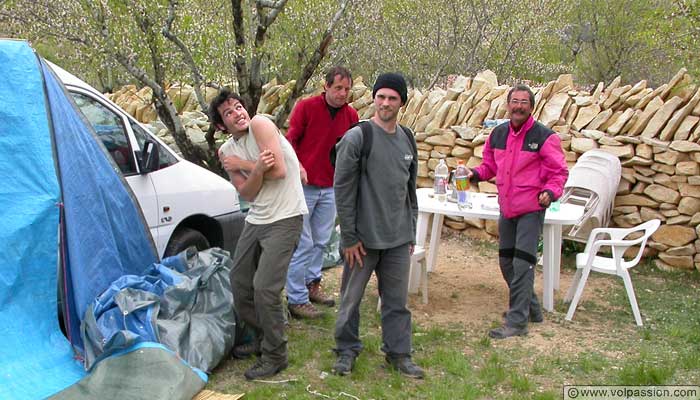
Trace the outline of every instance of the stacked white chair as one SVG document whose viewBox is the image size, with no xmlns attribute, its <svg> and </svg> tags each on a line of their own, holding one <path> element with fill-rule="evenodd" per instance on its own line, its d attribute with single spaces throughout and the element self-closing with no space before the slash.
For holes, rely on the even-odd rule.
<svg viewBox="0 0 700 400">
<path fill-rule="evenodd" d="M 612 213 L 615 197 L 621 177 L 621 165 L 619 159 L 614 155 L 598 149 L 592 149 L 581 155 L 574 166 L 570 170 L 563 195 L 560 199 L 561 203 L 570 203 L 585 206 L 585 213 L 564 237 L 566 239 L 584 242 L 591 230 L 595 228 L 608 226 Z"/>
</svg>

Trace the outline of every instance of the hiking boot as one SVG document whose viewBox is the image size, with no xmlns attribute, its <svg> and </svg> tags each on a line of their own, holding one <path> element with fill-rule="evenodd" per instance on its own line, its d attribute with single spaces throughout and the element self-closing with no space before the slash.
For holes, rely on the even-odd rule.
<svg viewBox="0 0 700 400">
<path fill-rule="evenodd" d="M 335 300 L 330 296 L 326 295 L 323 291 L 319 281 L 311 281 L 307 286 L 309 294 L 309 298 L 311 302 L 331 307 L 335 306 Z"/>
<path fill-rule="evenodd" d="M 317 310 L 315 306 L 309 302 L 304 304 L 289 304 L 288 308 L 292 316 L 297 318 L 304 319 L 316 319 L 321 318 L 323 314 L 321 311 Z"/>
<path fill-rule="evenodd" d="M 536 323 L 540 323 L 544 322 L 544 317 L 541 311 L 537 313 L 530 312 L 529 317 L 529 322 Z M 502 313 L 502 318 L 505 320 L 507 314 L 507 310 Z"/>
<path fill-rule="evenodd" d="M 424 379 L 424 371 L 420 367 L 413 363 L 410 357 L 408 356 L 392 357 L 387 355 L 385 358 L 386 361 L 390 367 L 396 370 L 405 376 L 416 379 Z"/>
<path fill-rule="evenodd" d="M 243 344 L 235 346 L 232 351 L 232 356 L 237 359 L 247 359 L 253 355 L 260 356 L 261 352 L 259 344 L 257 340 L 253 340 L 253 341 Z"/>
<path fill-rule="evenodd" d="M 342 353 L 337 356 L 337 359 L 332 369 L 332 372 L 337 375 L 344 376 L 349 375 L 354 367 L 355 360 L 357 356 L 353 353 Z"/>
<path fill-rule="evenodd" d="M 258 359 L 254 365 L 245 371 L 244 375 L 247 380 L 253 380 L 271 377 L 282 371 L 287 368 L 288 364 L 287 361 L 278 362 L 274 362 L 270 360 L 266 360 Z"/>
<path fill-rule="evenodd" d="M 514 336 L 524 336 L 528 334 L 528 330 L 526 327 L 522 328 L 511 327 L 506 325 L 493 329 L 489 331 L 489 337 L 496 339 L 503 339 Z"/>
</svg>

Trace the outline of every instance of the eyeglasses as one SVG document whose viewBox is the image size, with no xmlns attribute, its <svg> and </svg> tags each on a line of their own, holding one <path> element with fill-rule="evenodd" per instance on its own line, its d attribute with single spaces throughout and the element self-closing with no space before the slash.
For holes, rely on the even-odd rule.
<svg viewBox="0 0 700 400">
<path fill-rule="evenodd" d="M 530 103 L 530 101 L 528 100 L 522 100 L 512 99 L 511 101 L 510 99 L 510 104 L 515 105 L 529 105 Z"/>
</svg>

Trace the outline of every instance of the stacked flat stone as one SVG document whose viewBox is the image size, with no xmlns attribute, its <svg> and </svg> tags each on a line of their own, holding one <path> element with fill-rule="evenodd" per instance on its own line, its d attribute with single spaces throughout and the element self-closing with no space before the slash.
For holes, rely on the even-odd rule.
<svg viewBox="0 0 700 400">
<path fill-rule="evenodd" d="M 592 92 L 577 89 L 571 75 L 565 74 L 543 86 L 534 88 L 536 100 L 533 116 L 539 121 L 554 130 L 560 136 L 568 165 L 573 166 L 580 155 L 591 149 L 598 148 L 617 156 L 622 164 L 622 177 L 616 195 L 612 226 L 630 227 L 654 218 L 662 219 L 662 225 L 649 243 L 649 248 L 659 256 L 655 263 L 662 269 L 700 269 L 700 112 L 700 92 L 685 69 L 681 69 L 670 81 L 654 89 L 649 88 L 644 80 L 632 85 L 622 85 L 620 76 L 606 87 L 601 81 Z M 506 99 L 511 86 L 499 84 L 495 73 L 486 70 L 473 77 L 457 76 L 446 89 L 437 88 L 427 91 L 411 89 L 407 102 L 399 114 L 399 122 L 415 131 L 418 150 L 418 186 L 432 187 L 434 169 L 441 158 L 453 169 L 461 158 L 470 168 L 480 164 L 485 141 L 493 128 L 492 121 L 507 118 Z M 150 90 L 127 86 L 111 95 L 112 100 L 143 122 L 150 123 L 162 138 L 168 136 L 162 124 L 156 123 Z M 174 86 L 167 91 L 176 106 L 186 117 L 189 136 L 200 139 L 196 130 L 206 131 L 206 116 L 200 112 L 192 88 Z M 293 89 L 294 81 L 280 84 L 273 80 L 264 86 L 258 112 L 273 115 L 277 114 Z M 364 120 L 375 112 L 370 90 L 359 76 L 353 84 L 349 102 Z M 495 221 L 473 220 L 449 217 L 445 219 L 445 226 L 458 230 L 469 230 L 471 234 L 490 237 L 498 235 Z M 482 182 L 471 189 L 481 192 L 496 193 L 495 184 Z M 303 97 L 320 93 L 319 85 Z M 208 99 L 215 94 L 214 90 L 207 92 Z"/>
</svg>

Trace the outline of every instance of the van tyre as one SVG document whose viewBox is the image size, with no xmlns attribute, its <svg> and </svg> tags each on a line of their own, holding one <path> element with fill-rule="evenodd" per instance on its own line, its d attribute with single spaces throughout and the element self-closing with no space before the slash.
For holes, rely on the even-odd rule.
<svg viewBox="0 0 700 400">
<path fill-rule="evenodd" d="M 185 250 L 191 246 L 197 247 L 198 252 L 209 248 L 210 244 L 207 238 L 199 231 L 189 228 L 180 228 L 175 231 L 168 244 L 165 251 L 165 257 L 172 256 L 177 254 Z"/>
</svg>

